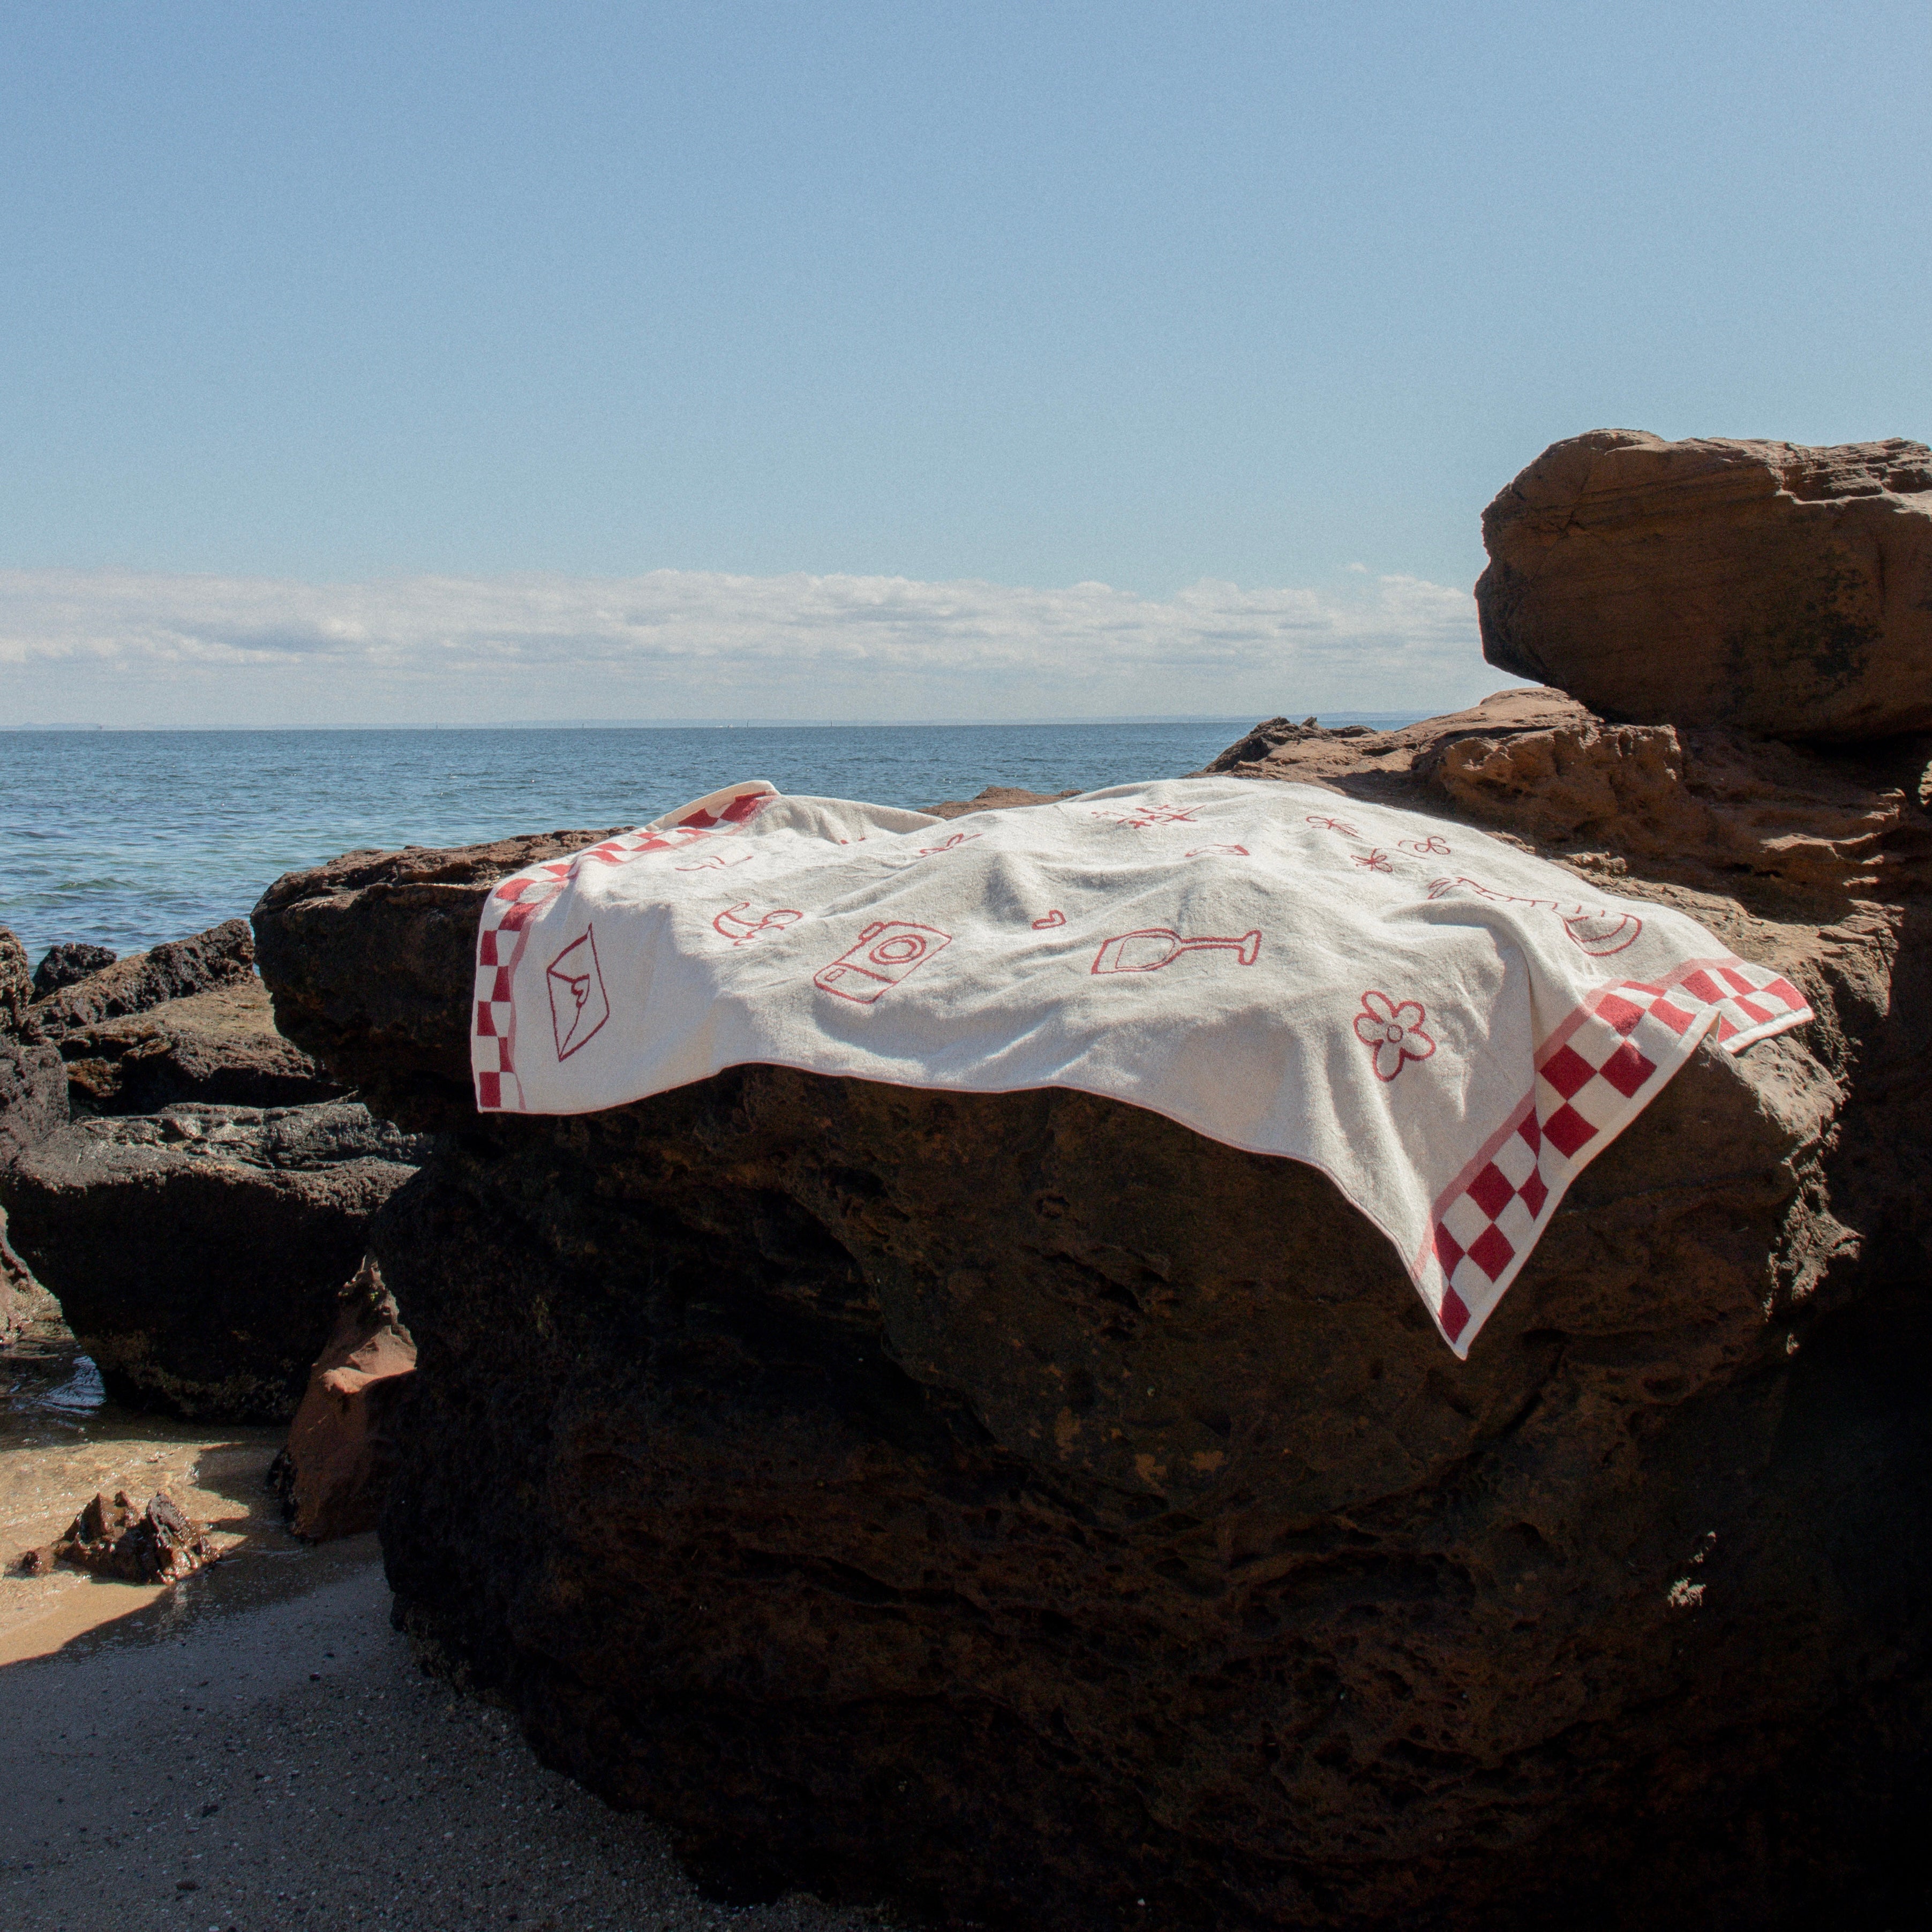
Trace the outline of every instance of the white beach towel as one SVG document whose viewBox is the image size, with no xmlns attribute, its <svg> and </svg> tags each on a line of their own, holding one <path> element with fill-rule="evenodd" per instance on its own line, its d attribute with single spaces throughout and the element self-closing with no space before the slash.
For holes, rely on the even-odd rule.
<svg viewBox="0 0 1932 1932">
<path fill-rule="evenodd" d="M 1575 1177 L 1654 1097 L 1712 1027 L 1730 1052 L 1812 1017 L 1802 994 L 1783 976 L 1734 958 L 1695 921 L 1665 908 L 1610 896 L 1480 832 L 1296 784 L 1204 778 L 1118 788 L 1053 805 L 985 812 L 954 821 L 848 801 L 780 796 L 761 781 L 730 787 L 638 831 L 514 875 L 490 895 L 479 927 L 473 1063 L 479 1108 L 557 1114 L 611 1108 L 750 1062 L 928 1088 L 988 1091 L 1068 1086 L 1148 1108 L 1232 1146 L 1312 1163 L 1392 1240 L 1450 1348 L 1464 1356 Z"/>
</svg>

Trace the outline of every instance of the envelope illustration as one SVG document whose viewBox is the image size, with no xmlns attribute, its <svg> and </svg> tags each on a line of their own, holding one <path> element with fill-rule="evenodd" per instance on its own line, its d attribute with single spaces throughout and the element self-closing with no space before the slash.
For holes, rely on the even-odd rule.
<svg viewBox="0 0 1932 1932">
<path fill-rule="evenodd" d="M 601 1029 L 609 1017 L 609 1004 L 602 977 L 592 930 L 587 927 L 584 933 L 563 949 L 544 970 L 557 1057 L 560 1062 L 579 1050 Z"/>
</svg>

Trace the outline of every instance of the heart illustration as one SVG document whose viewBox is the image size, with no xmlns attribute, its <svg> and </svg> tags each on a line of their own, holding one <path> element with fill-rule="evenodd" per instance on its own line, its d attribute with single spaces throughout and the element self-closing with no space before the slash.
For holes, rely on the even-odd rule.
<svg viewBox="0 0 1932 1932">
<path fill-rule="evenodd" d="M 1064 926 L 1066 922 L 1064 914 L 1057 909 L 1031 922 L 1034 930 L 1047 930 Z"/>
</svg>

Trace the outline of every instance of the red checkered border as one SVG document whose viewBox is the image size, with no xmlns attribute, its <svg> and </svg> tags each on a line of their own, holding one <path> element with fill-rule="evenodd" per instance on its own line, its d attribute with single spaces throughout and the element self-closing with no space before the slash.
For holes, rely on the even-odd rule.
<svg viewBox="0 0 1932 1932">
<path fill-rule="evenodd" d="M 472 1028 L 472 1072 L 477 1108 L 484 1112 L 526 1111 L 518 1071 L 518 1018 L 513 989 L 534 920 L 566 890 L 586 865 L 624 866 L 649 854 L 684 850 L 697 841 L 739 832 L 776 792 L 761 780 L 714 793 L 635 832 L 620 835 L 562 860 L 539 862 L 502 880 L 490 893 L 479 922 Z"/>
<path fill-rule="evenodd" d="M 1593 991 L 1552 1033 L 1538 1051 L 1532 1090 L 1435 1203 L 1429 1238 L 1412 1270 L 1446 1340 L 1460 1358 L 1521 1268 L 1573 1180 L 1640 1113 L 1688 1058 L 1706 1032 L 1715 1029 L 1720 1046 L 1730 1054 L 1814 1017 L 1805 998 L 1784 975 L 1731 958 L 1690 961 L 1655 982 L 1619 981 Z"/>
</svg>

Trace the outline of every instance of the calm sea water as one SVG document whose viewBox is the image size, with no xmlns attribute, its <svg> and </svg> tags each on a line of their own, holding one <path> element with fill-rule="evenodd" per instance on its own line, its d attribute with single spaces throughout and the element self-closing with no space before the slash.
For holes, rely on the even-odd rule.
<svg viewBox="0 0 1932 1932">
<path fill-rule="evenodd" d="M 1196 771 L 1252 725 L 1253 719 L 1200 722 L 1016 726 L 0 733 L 0 916 L 35 958 L 55 941 L 88 939 L 125 952 L 245 914 L 274 878 L 355 848 L 466 843 L 521 832 L 640 824 L 730 782 L 763 777 L 783 790 L 916 808 L 972 796 L 988 784 L 1082 790 Z M 1374 715 L 1336 715 L 1326 723 L 1408 722 Z"/>
</svg>

